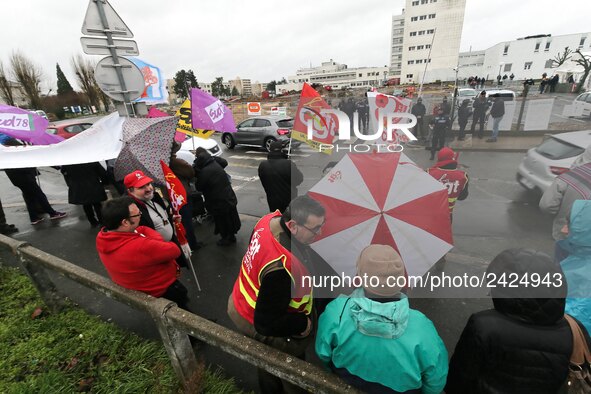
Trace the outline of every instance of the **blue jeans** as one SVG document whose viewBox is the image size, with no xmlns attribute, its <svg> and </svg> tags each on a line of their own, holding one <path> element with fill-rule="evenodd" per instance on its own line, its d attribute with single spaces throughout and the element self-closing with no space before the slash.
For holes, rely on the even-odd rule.
<svg viewBox="0 0 591 394">
<path fill-rule="evenodd" d="M 499 125 L 502 119 L 502 115 L 501 117 L 495 118 L 493 118 L 493 119 L 492 138 L 495 139 L 497 139 L 499 132 Z"/>
</svg>

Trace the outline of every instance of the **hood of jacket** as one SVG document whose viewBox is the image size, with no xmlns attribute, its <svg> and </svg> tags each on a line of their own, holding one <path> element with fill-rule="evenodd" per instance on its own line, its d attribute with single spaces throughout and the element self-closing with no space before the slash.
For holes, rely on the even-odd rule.
<svg viewBox="0 0 591 394">
<path fill-rule="evenodd" d="M 487 280 L 497 287 L 491 287 L 491 294 L 494 306 L 497 311 L 505 315 L 530 324 L 545 325 L 552 325 L 561 319 L 564 314 L 566 291 L 566 280 L 559 264 L 555 262 L 546 254 L 527 249 L 510 249 L 502 252 L 492 261 L 487 270 Z M 537 286 L 532 285 L 532 274 L 536 274 L 539 279 L 547 281 Z M 493 276 L 496 281 L 490 282 Z M 550 283 L 549 287 L 543 284 Z M 524 282 L 529 279 L 529 283 Z M 557 277 L 561 278 L 560 282 Z"/>
<path fill-rule="evenodd" d="M 352 294 L 350 300 L 352 304 L 350 309 L 352 318 L 356 325 L 358 331 L 365 335 L 386 338 L 397 338 L 403 335 L 408 325 L 409 313 L 409 305 L 408 300 L 404 294 L 399 301 L 381 303 L 367 298 L 364 293 L 363 289 L 357 289 Z"/>
<path fill-rule="evenodd" d="M 194 166 L 198 169 L 202 169 L 210 163 L 214 161 L 214 158 L 207 152 L 203 152 L 199 153 L 194 162 Z"/>
<path fill-rule="evenodd" d="M 136 240 L 139 234 L 135 232 L 129 232 L 107 231 L 103 227 L 97 236 L 96 242 L 97 252 L 105 254 L 110 254 L 116 251 L 128 243 Z"/>
<path fill-rule="evenodd" d="M 576 200 L 573 204 L 570 216 L 570 222 L 568 226 L 569 233 L 566 239 L 561 242 L 561 246 L 568 250 L 571 254 L 591 256 L 591 227 L 591 200 Z"/>
</svg>

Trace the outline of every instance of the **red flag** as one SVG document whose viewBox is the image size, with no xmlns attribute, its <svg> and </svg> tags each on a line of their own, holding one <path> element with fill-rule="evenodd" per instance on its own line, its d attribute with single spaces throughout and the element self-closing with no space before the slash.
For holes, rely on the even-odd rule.
<svg viewBox="0 0 591 394">
<path fill-rule="evenodd" d="M 174 213 L 178 215 L 180 208 L 187 203 L 187 196 L 186 191 L 184 187 L 181 182 L 168 166 L 161 160 L 160 162 L 166 182 L 166 185 L 170 202 Z"/>
<path fill-rule="evenodd" d="M 322 98 L 316 90 L 306 83 L 304 83 L 300 98 L 292 133 L 292 138 L 305 142 L 315 148 L 317 148 L 322 144 L 332 144 L 338 133 L 338 121 L 335 115 L 324 116 L 319 113 L 323 109 L 332 109 Z M 308 119 L 312 120 L 313 132 L 312 140 L 308 139 L 307 134 L 307 125 Z M 323 148 L 318 150 L 329 154 L 332 150 Z"/>
</svg>

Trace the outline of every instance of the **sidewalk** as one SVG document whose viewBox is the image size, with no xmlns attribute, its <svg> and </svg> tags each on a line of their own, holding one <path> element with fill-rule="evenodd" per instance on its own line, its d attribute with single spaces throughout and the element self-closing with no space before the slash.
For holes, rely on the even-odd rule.
<svg viewBox="0 0 591 394">
<path fill-rule="evenodd" d="M 473 139 L 471 134 L 467 134 L 464 141 L 459 141 L 454 137 L 453 141 L 449 142 L 449 147 L 458 151 L 480 151 L 503 152 L 526 152 L 531 148 L 538 146 L 544 140 L 544 135 L 518 135 L 520 136 L 504 135 L 502 132 L 496 142 L 485 142 L 490 136 L 488 135 L 481 139 L 475 137 Z"/>
</svg>

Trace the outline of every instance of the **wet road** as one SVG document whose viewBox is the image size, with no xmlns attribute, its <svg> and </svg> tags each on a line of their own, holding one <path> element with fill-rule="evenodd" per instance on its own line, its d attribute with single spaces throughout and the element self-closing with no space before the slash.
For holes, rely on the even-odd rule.
<svg viewBox="0 0 591 394">
<path fill-rule="evenodd" d="M 550 253 L 554 246 L 550 235 L 552 218 L 539 212 L 536 197 L 529 194 L 515 181 L 515 173 L 523 153 L 463 152 L 459 158 L 471 177 L 469 198 L 456 204 L 453 227 L 455 246 L 448 256 L 445 271 L 451 273 L 482 273 L 490 259 L 504 249 L 512 247 L 528 247 Z M 212 224 L 206 223 L 195 225 L 199 240 L 207 244 L 193 256 L 203 291 L 199 293 L 186 270 L 183 281 L 190 289 L 191 298 L 190 309 L 227 327 L 233 327 L 225 314 L 227 298 L 231 291 L 248 238 L 257 218 L 267 213 L 266 199 L 257 174 L 258 165 L 267 155 L 257 148 L 237 147 L 231 151 L 224 150 L 224 157 L 230 162 L 227 171 L 232 175 L 234 188 L 239 200 L 238 208 L 243 221 L 237 244 L 226 248 L 216 247 Z M 56 209 L 68 212 L 68 217 L 58 222 L 46 221 L 34 227 L 28 223 L 28 217 L 18 189 L 12 186 L 4 173 L 0 171 L 0 194 L 9 222 L 16 224 L 22 230 L 13 237 L 29 242 L 36 247 L 98 273 L 107 275 L 95 251 L 94 240 L 98 230 L 89 226 L 80 207 L 67 205 L 67 189 L 59 171 L 45 167 L 40 178 L 43 189 Z M 485 298 L 413 299 L 410 303 L 431 318 L 451 354 L 469 314 L 490 307 L 490 301 Z M 61 290 L 75 301 L 97 314 L 148 337 L 157 338 L 157 332 L 148 317 L 62 278 L 57 278 Z M 206 348 L 206 356 L 209 362 L 223 366 L 227 374 L 234 376 L 245 389 L 256 389 L 256 374 L 252 368 L 214 349 Z M 307 178 L 299 191 L 305 191 L 320 179 L 322 167 L 331 159 L 304 148 L 294 151 L 294 160 Z M 431 165 L 427 151 L 406 149 L 405 153 L 423 168 Z M 456 296 L 463 297 L 461 291 Z"/>
</svg>

